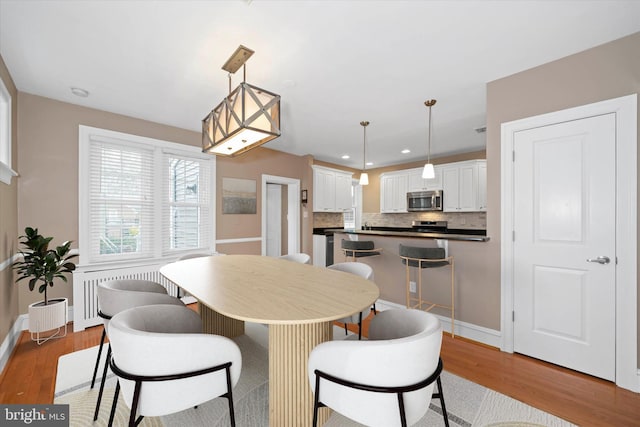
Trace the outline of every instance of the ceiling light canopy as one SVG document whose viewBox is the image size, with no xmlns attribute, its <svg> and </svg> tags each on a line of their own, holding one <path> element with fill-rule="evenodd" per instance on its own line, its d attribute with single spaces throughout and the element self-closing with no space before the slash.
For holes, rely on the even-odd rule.
<svg viewBox="0 0 640 427">
<path fill-rule="evenodd" d="M 435 174 L 434 165 L 430 162 L 431 140 L 431 108 L 436 102 L 435 98 L 431 100 L 428 100 L 423 103 L 428 107 L 428 141 L 427 162 L 424 167 L 422 175 L 422 179 L 431 179 L 435 178 Z"/>
<path fill-rule="evenodd" d="M 367 121 L 361 121 L 360 124 L 363 128 L 364 132 L 363 143 L 363 170 L 360 176 L 359 184 L 364 186 L 369 184 L 368 175 L 369 174 L 365 172 L 366 168 L 366 127 L 371 123 Z"/>
<path fill-rule="evenodd" d="M 246 83 L 246 60 L 255 52 L 241 45 L 221 68 L 229 73 L 229 95 L 206 116 L 203 120 L 202 145 L 203 151 L 224 156 L 236 156 L 281 136 L 280 123 L 280 96 L 276 94 Z M 243 82 L 232 91 L 231 86 L 231 74 L 235 73 L 241 67 L 243 67 Z"/>
</svg>

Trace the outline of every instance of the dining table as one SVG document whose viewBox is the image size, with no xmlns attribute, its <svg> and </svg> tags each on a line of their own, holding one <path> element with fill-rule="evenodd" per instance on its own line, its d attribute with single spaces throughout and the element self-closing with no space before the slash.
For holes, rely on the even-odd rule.
<svg viewBox="0 0 640 427">
<path fill-rule="evenodd" d="M 311 426 L 313 417 L 313 392 L 307 376 L 308 357 L 313 348 L 319 344 L 333 339 L 333 321 L 355 314 L 372 305 L 379 296 L 379 291 L 374 282 L 353 274 L 273 257 L 256 255 L 218 255 L 189 259 L 168 264 L 159 269 L 162 275 L 197 299 L 205 332 L 230 337 L 244 335 L 244 322 L 267 324 L 269 329 L 269 426 L 296 427 Z M 320 426 L 329 418 L 329 408 L 322 408 L 318 418 Z"/>
</svg>

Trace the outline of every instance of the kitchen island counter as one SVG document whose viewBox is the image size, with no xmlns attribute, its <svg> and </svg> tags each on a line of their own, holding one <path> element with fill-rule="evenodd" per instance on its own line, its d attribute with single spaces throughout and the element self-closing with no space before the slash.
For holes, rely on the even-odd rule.
<svg viewBox="0 0 640 427">
<path fill-rule="evenodd" d="M 455 316 L 457 328 L 464 327 L 464 331 L 458 329 L 455 334 L 469 337 L 478 330 L 482 331 L 482 342 L 499 347 L 500 302 L 485 298 L 487 293 L 494 294 L 500 287 L 500 277 L 493 274 L 491 252 L 488 247 L 499 243 L 483 235 L 440 233 L 425 233 L 406 231 L 373 230 L 363 230 L 334 232 L 334 262 L 347 262 L 351 259 L 346 257 L 341 247 L 341 240 L 362 240 L 373 241 L 374 247 L 380 250 L 380 254 L 376 256 L 361 257 L 356 260 L 369 265 L 374 269 L 374 280 L 380 290 L 380 307 L 406 306 L 406 268 L 399 254 L 399 245 L 418 247 L 442 247 L 448 249 L 448 255 L 455 257 Z M 450 268 L 422 269 L 423 281 L 422 292 L 426 299 L 439 304 L 449 305 L 451 301 L 450 280 Z M 450 311 L 434 306 L 432 313 L 442 316 L 444 331 L 450 331 Z M 417 268 L 410 268 L 411 281 L 417 282 Z M 386 302 L 392 304 L 385 306 Z"/>
<path fill-rule="evenodd" d="M 469 230 L 470 234 L 462 233 L 464 230 L 458 230 L 454 233 L 441 233 L 419 232 L 408 230 L 407 231 L 401 230 L 396 231 L 387 229 L 381 230 L 371 229 L 373 230 L 341 230 L 340 232 L 347 234 L 370 235 L 386 236 L 405 237 L 418 238 L 456 240 L 461 241 L 470 241 L 485 242 L 489 241 L 489 237 L 485 235 L 470 233 L 478 230 Z"/>
</svg>

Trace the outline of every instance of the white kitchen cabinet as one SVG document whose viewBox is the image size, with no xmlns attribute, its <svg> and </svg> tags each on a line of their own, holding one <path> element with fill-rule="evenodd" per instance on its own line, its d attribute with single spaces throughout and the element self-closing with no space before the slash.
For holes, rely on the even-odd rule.
<svg viewBox="0 0 640 427">
<path fill-rule="evenodd" d="M 409 175 L 408 170 L 404 171 L 380 174 L 380 213 L 407 213 L 406 194 L 408 191 L 408 185 Z"/>
<path fill-rule="evenodd" d="M 440 165 L 434 166 L 435 177 L 432 179 L 426 179 L 422 178 L 423 168 L 408 169 L 408 191 L 423 191 L 442 190 L 442 169 Z"/>
<path fill-rule="evenodd" d="M 481 210 L 481 197 L 486 201 L 486 160 L 473 160 L 442 165 L 443 194 L 444 204 L 443 202 L 443 212 L 469 212 Z M 479 196 L 481 192 L 480 185 L 480 181 L 484 182 L 484 197 Z M 483 202 L 484 210 L 486 210 L 486 202 Z M 479 177 L 481 172 L 484 177 Z"/>
<path fill-rule="evenodd" d="M 352 208 L 351 189 L 352 173 L 314 165 L 313 167 L 313 212 L 343 212 Z"/>
<path fill-rule="evenodd" d="M 337 211 L 346 211 L 352 209 L 353 205 L 352 188 L 352 174 L 348 173 L 336 173 L 335 180 L 335 206 Z"/>
</svg>

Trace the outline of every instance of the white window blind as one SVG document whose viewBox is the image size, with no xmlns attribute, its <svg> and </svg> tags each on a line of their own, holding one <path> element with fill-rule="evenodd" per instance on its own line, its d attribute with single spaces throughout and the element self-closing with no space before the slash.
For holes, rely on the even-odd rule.
<svg viewBox="0 0 640 427">
<path fill-rule="evenodd" d="M 163 156 L 163 196 L 167 198 L 168 202 L 163 204 L 162 209 L 163 215 L 163 229 L 168 230 L 168 238 L 163 241 L 163 253 L 167 255 L 173 252 L 207 248 L 212 244 L 209 240 L 213 223 L 213 218 L 211 210 L 209 168 L 203 160 L 196 159 L 165 152 Z"/>
<path fill-rule="evenodd" d="M 80 265 L 94 265 L 106 263 L 171 260 L 187 252 L 215 252 L 214 212 L 215 190 L 215 158 L 201 153 L 198 148 L 106 130 L 80 126 L 79 148 L 80 218 Z"/>
<path fill-rule="evenodd" d="M 126 145 L 92 139 L 90 151 L 90 173 L 89 232 L 91 239 L 89 262 L 123 259 L 148 258 L 153 257 L 154 235 L 153 165 L 154 157 L 153 150 L 132 144 Z"/>
</svg>

